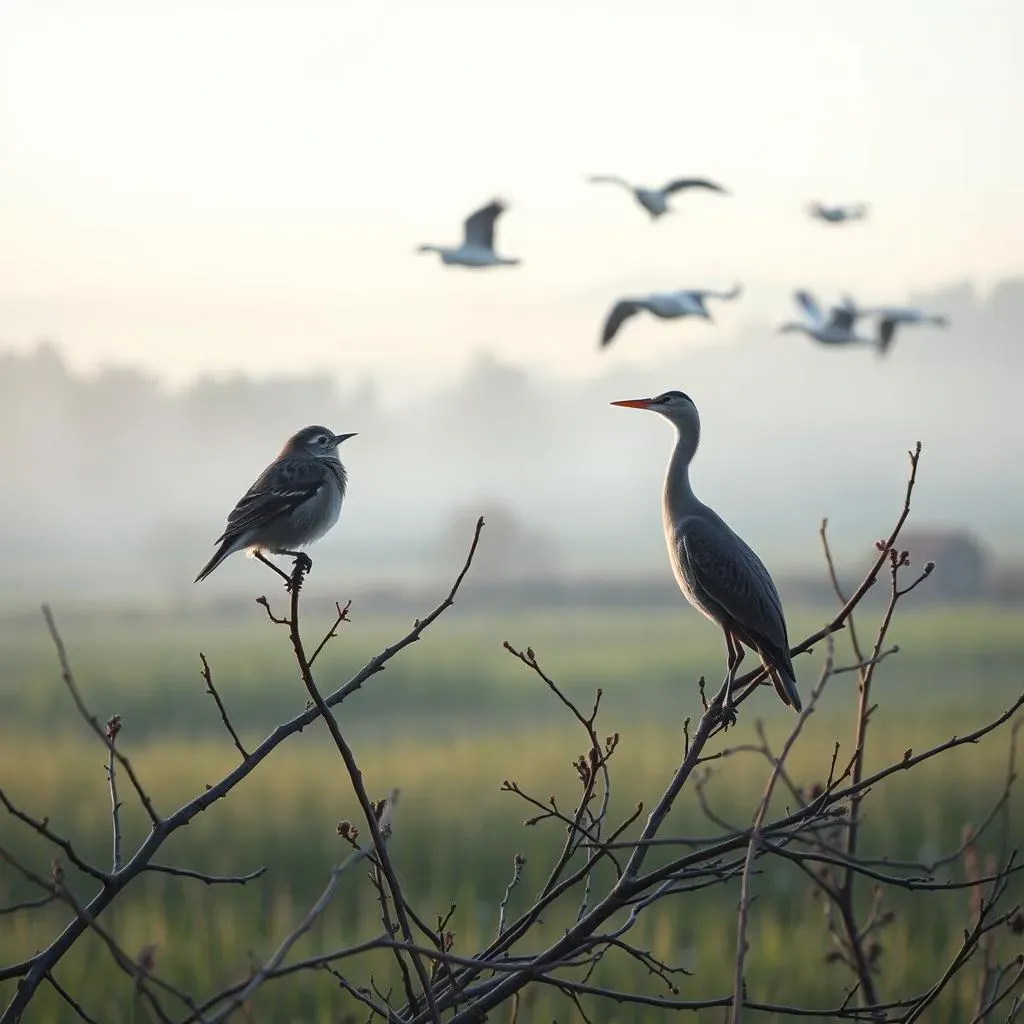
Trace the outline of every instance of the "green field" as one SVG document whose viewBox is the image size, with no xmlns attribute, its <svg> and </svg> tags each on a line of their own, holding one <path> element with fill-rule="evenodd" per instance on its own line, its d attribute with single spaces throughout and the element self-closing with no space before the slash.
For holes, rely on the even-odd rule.
<svg viewBox="0 0 1024 1024">
<path fill-rule="evenodd" d="M 582 701 L 604 688 L 602 732 L 620 731 L 622 744 L 613 761 L 613 815 L 654 800 L 680 760 L 682 720 L 699 714 L 696 677 L 719 681 L 725 654 L 716 631 L 688 611 L 512 614 L 498 620 L 459 606 L 339 709 L 339 720 L 358 757 L 371 795 L 403 791 L 392 854 L 410 897 L 429 921 L 455 901 L 455 952 L 470 954 L 493 935 L 514 852 L 528 856 L 523 882 L 511 898 L 510 913 L 523 909 L 544 878 L 564 833 L 556 825 L 523 828 L 527 806 L 500 788 L 503 778 L 571 807 L 577 786 L 570 762 L 582 749 L 582 733 L 538 679 L 501 649 L 501 641 L 533 646 L 547 671 Z M 157 972 L 201 995 L 245 976 L 252 962 L 265 959 L 318 895 L 345 849 L 334 833 L 339 818 L 360 818 L 343 769 L 320 723 L 291 739 L 232 794 L 173 838 L 159 860 L 222 874 L 268 867 L 267 876 L 244 888 L 209 889 L 198 882 L 145 874 L 103 920 L 127 951 L 157 944 Z M 123 715 L 122 743 L 161 810 L 169 812 L 221 777 L 238 759 L 198 675 L 201 649 L 244 740 L 250 746 L 306 705 L 284 635 L 255 610 L 220 622 L 143 614 L 69 618 L 61 624 L 84 697 L 98 716 Z M 867 758 L 875 766 L 977 726 L 1014 701 L 1024 687 L 1024 622 L 1019 615 L 987 608 L 911 611 L 898 619 L 890 639 L 902 649 L 876 673 L 878 709 Z M 99 864 L 109 865 L 110 823 L 103 750 L 75 715 L 40 618 L 0 622 L 0 786 L 27 811 L 43 816 Z M 864 850 L 875 857 L 928 858 L 958 846 L 964 825 L 981 821 L 1002 788 L 1010 732 L 1005 729 L 988 740 L 895 777 L 872 792 L 865 805 Z M 823 965 L 829 941 L 812 887 L 793 865 L 767 860 L 755 881 L 747 978 L 752 998 L 834 1006 L 850 981 L 841 967 Z M 633 933 L 639 944 L 696 972 L 678 982 L 682 999 L 725 995 L 731 990 L 738 885 L 663 902 Z M 917 993 L 934 981 L 954 952 L 970 913 L 966 890 L 935 896 L 895 891 L 885 897 L 896 918 L 884 935 L 879 986 L 884 997 Z M 104 1024 L 131 1020 L 131 987 L 100 942 L 88 937 L 59 965 L 55 976 Z M 851 751 L 856 677 L 837 675 L 792 754 L 791 775 L 803 786 L 825 778 L 834 741 Z M 328 975 L 307 975 L 266 985 L 245 1020 L 335 1022 L 357 1011 Z M 380 921 L 364 871 L 346 874 L 335 902 L 294 953 L 299 957 L 377 934 Z M 355 607 L 352 622 L 317 664 L 321 688 L 331 690 L 409 625 L 397 617 L 361 618 Z M 740 826 L 748 825 L 769 771 L 763 759 L 741 754 L 718 767 L 707 786 L 716 813 Z M 67 915 L 55 909 L 0 917 L 0 965 L 20 960 L 50 940 Z M 779 747 L 792 720 L 767 688 L 744 706 L 741 723 L 718 747 L 749 741 L 759 715 Z M 969 966 L 927 1021 L 968 1021 L 978 973 Z M 51 854 L 28 830 L 4 817 L 0 843 L 48 874 Z M 570 1002 L 544 987 L 521 1006 L 519 1020 L 582 1020 Z M 605 984 L 664 995 L 664 985 L 610 954 L 598 974 Z M 678 801 L 664 834 L 705 834 L 712 829 L 691 792 Z M 665 1013 L 590 1002 L 584 1006 L 593 1021 L 657 1020 Z M 530 949 L 558 935 L 575 914 L 580 894 L 546 918 Z M 1000 817 L 983 846 L 994 853 L 1022 831 L 1018 794 L 1009 825 Z M 146 821 L 122 782 L 127 851 L 145 835 Z M 356 966 L 357 980 L 392 984 L 392 960 L 381 957 Z M 0 866 L 0 905 L 35 894 L 5 866 Z M 46 990 L 25 1019 L 46 1022 L 71 1019 Z M 823 651 L 797 662 L 802 692 L 810 692 Z M 818 628 L 828 611 L 792 614 L 795 637 Z M 1022 948 L 1008 929 L 998 937 L 1003 948 Z M 83 879 L 74 880 L 83 898 L 92 891 Z M 721 1010 L 694 1016 L 720 1022 Z"/>
</svg>

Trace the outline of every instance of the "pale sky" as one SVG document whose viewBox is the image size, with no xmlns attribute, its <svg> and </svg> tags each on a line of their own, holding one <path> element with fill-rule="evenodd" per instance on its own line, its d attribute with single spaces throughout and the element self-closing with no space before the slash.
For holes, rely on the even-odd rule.
<svg viewBox="0 0 1024 1024">
<path fill-rule="evenodd" d="M 0 0 L 0 346 L 27 346 L 44 334 L 58 340 L 75 366 L 130 361 L 182 382 L 200 372 L 325 369 L 343 376 L 371 371 L 399 386 L 452 373 L 477 349 L 566 373 L 581 373 L 684 346 L 676 326 L 637 321 L 607 354 L 594 351 L 601 318 L 620 292 L 747 283 L 747 295 L 713 327 L 687 324 L 688 336 L 701 342 L 752 318 L 789 319 L 791 289 L 799 284 L 850 292 L 867 303 L 900 299 L 910 290 L 968 277 L 983 287 L 1024 268 L 1023 6 L 1010 0 L 865 0 L 854 6 L 795 0 L 719 0 L 713 6 L 664 0 L 487 3 L 482 0 L 391 0 L 387 3 L 190 0 Z M 496 194 L 513 204 L 498 228 L 498 248 L 525 261 L 519 269 L 460 272 L 412 252 L 420 242 L 455 242 L 466 214 Z M 736 193 L 676 195 L 677 214 L 652 224 L 624 191 L 583 183 L 590 173 L 616 173 L 654 186 L 678 175 L 708 175 Z M 808 220 L 803 207 L 810 200 L 870 202 L 870 221 L 838 230 Z"/>
</svg>

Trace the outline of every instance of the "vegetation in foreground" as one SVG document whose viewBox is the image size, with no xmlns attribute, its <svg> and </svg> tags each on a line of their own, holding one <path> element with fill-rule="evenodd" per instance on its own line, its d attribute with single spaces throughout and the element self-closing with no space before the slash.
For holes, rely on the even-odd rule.
<svg viewBox="0 0 1024 1024">
<path fill-rule="evenodd" d="M 570 760 L 580 752 L 574 727 L 528 674 L 503 665 L 500 652 L 473 660 L 474 644 L 505 634 L 525 636 L 582 691 L 602 684 L 610 697 L 601 728 L 622 731 L 614 797 L 620 813 L 658 793 L 680 757 L 682 715 L 698 711 L 694 689 L 670 669 L 678 638 L 686 668 L 719 664 L 713 645 L 662 622 L 608 615 L 591 636 L 592 621 L 484 623 L 467 616 L 409 655 L 407 690 L 389 672 L 366 689 L 378 701 L 373 728 L 342 716 L 372 794 L 403 789 L 393 854 L 413 898 L 443 914 L 454 901 L 455 950 L 471 948 L 492 933 L 516 851 L 528 857 L 523 880 L 509 907 L 540 887 L 557 837 L 551 825 L 523 828 L 526 806 L 499 788 L 506 777 L 543 799 L 550 793 L 570 804 L 577 788 Z M 265 959 L 318 895 L 331 869 L 347 852 L 334 832 L 338 819 L 357 817 L 347 778 L 316 727 L 286 746 L 226 803 L 213 808 L 169 844 L 165 860 L 216 873 L 241 873 L 266 864 L 268 874 L 243 888 L 208 889 L 197 881 L 147 874 L 104 921 L 128 951 L 154 944 L 160 973 L 193 989 L 208 990 L 246 976 L 251 964 Z M 1006 621 L 933 614 L 905 617 L 894 638 L 904 649 L 876 680 L 882 708 L 870 738 L 869 761 L 876 764 L 964 731 L 1017 696 L 1022 638 Z M 31 661 L 51 730 L 9 714 L 11 647 L 5 649 L 0 777 L 13 800 L 41 815 L 98 862 L 109 860 L 110 822 L 101 748 L 81 737 L 56 674 Z M 960 845 L 965 824 L 979 824 L 1002 789 L 1007 768 L 1005 740 L 995 739 L 893 780 L 866 803 L 865 853 L 925 861 Z M 828 962 L 827 936 L 812 886 L 789 864 L 757 878 L 747 985 L 759 999 L 794 998 L 822 1007 L 840 1002 L 848 978 Z M 182 671 L 164 685 L 195 711 L 161 724 L 152 712 L 136 742 L 128 714 L 123 741 L 161 810 L 173 809 L 231 768 L 236 756 L 197 677 Z M 677 980 L 681 996 L 728 993 L 732 984 L 737 886 L 676 901 L 644 923 L 643 941 L 659 956 L 684 960 L 696 976 Z M 961 890 L 937 897 L 897 892 L 885 896 L 896 922 L 885 934 L 879 983 L 882 992 L 921 989 L 953 955 L 970 912 L 970 892 Z M 147 625 L 129 634 L 137 649 L 121 663 L 118 629 L 93 633 L 92 645 L 71 643 L 88 699 L 103 716 L 139 699 L 162 691 L 160 677 L 174 670 L 144 657 L 155 630 Z M 130 989 L 101 944 L 91 937 L 62 962 L 56 977 L 101 1021 L 131 1021 Z M 824 777 L 835 740 L 850 751 L 854 680 L 846 676 L 810 723 L 789 764 L 794 781 L 807 787 Z M 338 1021 L 354 1009 L 327 974 L 274 982 L 257 996 L 252 1019 Z M 380 929 L 376 906 L 361 871 L 346 876 L 337 900 L 296 953 L 342 945 Z M 740 755 L 706 780 L 705 793 L 716 814 L 739 825 L 749 822 L 767 776 L 765 762 Z M 302 695 L 291 672 L 261 659 L 263 649 L 225 653 L 215 662 L 219 688 L 233 710 L 253 677 L 281 688 L 284 714 L 293 714 Z M 47 941 L 64 917 L 56 910 L 0 918 L 0 963 L 14 962 Z M 751 738 L 754 718 L 765 714 L 770 736 L 780 743 L 790 722 L 766 692 L 745 706 L 742 723 L 721 742 L 731 747 Z M 525 1000 L 518 1019 L 581 1020 L 572 1005 L 547 988 Z M 966 1021 L 978 976 L 967 969 L 936 1010 L 935 1020 Z M 610 957 L 601 966 L 601 981 L 612 986 L 666 993 L 646 972 Z M 668 834 L 706 834 L 710 826 L 693 793 L 677 804 Z M 29 832 L 4 825 L 5 843 L 44 869 L 51 854 Z M 659 1019 L 663 1011 L 592 1005 L 587 1012 L 596 1021 Z M 672 714 L 635 705 L 647 673 L 654 677 L 653 694 L 670 699 Z M 43 1024 L 67 1019 L 67 1010 L 45 992 L 31 1012 Z M 1012 834 L 1011 820 L 999 818 L 984 842 L 984 852 L 998 854 Z M 465 707 L 443 665 L 479 665 L 478 678 L 464 678 Z M 33 895 L 0 868 L 0 904 Z M 126 799 L 126 845 L 142 836 L 146 821 Z M 425 721 L 420 701 L 404 699 L 411 688 L 441 694 Z M 394 983 L 389 961 L 374 965 L 378 984 Z M 567 921 L 547 919 L 544 936 L 556 936 Z M 999 941 L 1022 950 L 1024 941 L 1007 929 Z M 164 640 L 182 662 L 181 635 Z M 357 664 L 341 642 L 334 657 Z M 267 713 L 265 708 L 248 718 L 253 729 Z M 492 715 L 479 691 L 495 696 Z M 949 877 L 964 878 L 960 860 Z M 58 720 L 69 725 L 54 741 Z"/>
</svg>

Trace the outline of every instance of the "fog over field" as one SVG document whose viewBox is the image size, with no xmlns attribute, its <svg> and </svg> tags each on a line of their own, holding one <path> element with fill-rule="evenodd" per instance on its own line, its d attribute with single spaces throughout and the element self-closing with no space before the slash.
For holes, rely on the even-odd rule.
<svg viewBox="0 0 1024 1024">
<path fill-rule="evenodd" d="M 352 377 L 338 370 L 285 377 L 216 376 L 173 387 L 125 362 L 92 372 L 69 370 L 60 340 L 0 358 L 0 466 L 6 498 L 0 510 L 0 544 L 6 604 L 32 604 L 45 596 L 98 594 L 183 599 L 262 586 L 262 572 L 242 557 L 231 558 L 202 588 L 191 585 L 232 505 L 293 430 L 311 421 L 359 434 L 340 450 L 351 478 L 340 526 L 314 550 L 318 581 L 419 581 L 451 569 L 454 517 L 508 513 L 544 545 L 537 571 L 557 575 L 644 575 L 664 568 L 658 496 L 672 435 L 660 418 L 608 407 L 609 400 L 680 388 L 693 395 L 703 416 L 703 441 L 693 471 L 695 489 L 759 547 L 780 571 L 799 570 L 818 558 L 815 530 L 827 514 L 842 555 L 857 562 L 896 512 L 906 472 L 906 449 L 917 439 L 925 444 L 914 523 L 969 527 L 1003 559 L 1024 555 L 1019 532 L 1024 434 L 1006 414 L 1015 407 L 1024 363 L 1018 336 L 1024 316 L 1024 281 L 1012 279 L 983 295 L 967 285 L 936 289 L 913 299 L 950 317 L 949 330 L 904 329 L 884 363 L 869 351 L 824 350 L 803 338 L 775 335 L 776 323 L 748 322 L 733 336 L 689 346 L 687 336 L 703 328 L 687 323 L 651 325 L 679 338 L 673 354 L 606 369 L 585 339 L 572 338 L 589 373 L 573 379 L 489 355 L 485 339 L 470 365 L 445 382 L 394 398 L 379 376 Z M 644 340 L 637 321 L 618 343 L 639 348 Z"/>
</svg>

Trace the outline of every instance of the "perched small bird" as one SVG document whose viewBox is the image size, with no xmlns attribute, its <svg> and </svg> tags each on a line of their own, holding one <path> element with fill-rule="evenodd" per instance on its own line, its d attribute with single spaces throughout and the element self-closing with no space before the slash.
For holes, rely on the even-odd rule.
<svg viewBox="0 0 1024 1024">
<path fill-rule="evenodd" d="M 724 194 L 729 194 L 725 188 L 707 179 L 701 178 L 677 179 L 669 182 L 659 189 L 635 186 L 618 176 L 596 175 L 586 179 L 591 183 L 612 183 L 617 184 L 630 191 L 636 200 L 650 215 L 653 220 L 669 212 L 668 197 L 676 192 L 687 189 L 700 188 Z"/>
<path fill-rule="evenodd" d="M 346 489 L 347 474 L 338 457 L 338 446 L 355 433 L 337 434 L 319 424 L 303 428 L 290 438 L 277 457 L 263 472 L 238 502 L 228 517 L 226 529 L 216 542 L 220 546 L 194 582 L 202 581 L 231 553 L 244 549 L 300 557 L 298 549 L 311 544 L 330 530 L 338 519 Z"/>
<path fill-rule="evenodd" d="M 520 263 L 519 258 L 508 258 L 497 255 L 494 248 L 495 224 L 500 215 L 508 208 L 502 200 L 495 200 L 468 216 L 464 223 L 464 239 L 460 246 L 441 246 L 427 243 L 418 247 L 417 252 L 437 252 L 444 264 L 478 268 L 503 265 L 514 266 Z"/>
<path fill-rule="evenodd" d="M 842 304 L 831 308 L 827 317 L 812 295 L 803 289 L 794 293 L 794 299 L 806 316 L 806 320 L 802 322 L 788 322 L 779 328 L 778 333 L 800 332 L 823 344 L 831 346 L 856 345 L 865 345 L 874 347 L 880 351 L 884 350 L 878 339 L 856 335 L 856 320 L 864 314 L 847 295 Z"/>
<path fill-rule="evenodd" d="M 617 302 L 608 315 L 604 325 L 600 347 L 606 347 L 613 339 L 625 321 L 644 309 L 659 319 L 672 319 L 689 316 L 700 317 L 710 321 L 711 317 L 706 306 L 706 299 L 711 298 L 734 301 L 742 292 L 742 286 L 738 283 L 728 292 L 705 290 L 680 290 L 671 292 L 653 293 L 643 297 L 623 299 Z"/>
<path fill-rule="evenodd" d="M 880 354 L 885 354 L 893 342 L 896 329 L 899 325 L 927 325 L 945 327 L 949 324 L 948 317 L 926 313 L 921 309 L 909 307 L 865 307 L 857 310 L 857 317 L 878 317 L 878 344 Z"/>
<path fill-rule="evenodd" d="M 826 205 L 819 202 L 814 202 L 808 205 L 808 212 L 811 217 L 833 224 L 845 223 L 866 218 L 868 210 L 867 204 Z"/>
<path fill-rule="evenodd" d="M 700 441 L 699 415 L 691 397 L 673 389 L 653 398 L 617 401 L 613 405 L 656 411 L 675 427 L 677 438 L 668 466 L 663 495 L 663 523 L 671 567 L 684 596 L 697 609 L 724 631 L 727 650 L 727 675 L 720 694 L 724 717 L 735 718 L 731 689 L 744 654 L 743 644 L 758 652 L 782 702 L 800 712 L 802 705 L 797 688 L 781 601 L 769 573 L 754 551 L 712 510 L 694 495 L 689 481 L 689 467 Z"/>
</svg>

